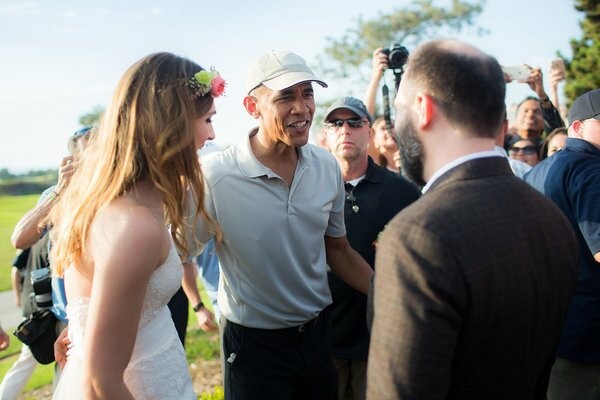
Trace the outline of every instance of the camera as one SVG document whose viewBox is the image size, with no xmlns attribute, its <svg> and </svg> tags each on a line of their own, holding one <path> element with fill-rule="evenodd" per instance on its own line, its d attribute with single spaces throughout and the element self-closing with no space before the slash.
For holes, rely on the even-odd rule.
<svg viewBox="0 0 600 400">
<path fill-rule="evenodd" d="M 383 48 L 383 53 L 387 55 L 389 60 L 389 68 L 394 69 L 402 69 L 404 65 L 408 59 L 409 53 L 407 49 L 403 46 L 397 43 L 393 43 L 389 48 Z"/>
<path fill-rule="evenodd" d="M 51 272 L 49 268 L 41 268 L 35 270 L 31 272 L 31 282 L 33 289 L 36 304 L 39 309 L 49 309 L 52 305 L 52 295 L 51 276 Z"/>
</svg>

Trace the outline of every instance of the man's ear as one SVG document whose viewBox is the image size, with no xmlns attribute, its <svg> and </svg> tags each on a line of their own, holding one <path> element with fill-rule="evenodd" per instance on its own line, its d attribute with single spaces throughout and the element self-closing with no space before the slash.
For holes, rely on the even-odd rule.
<svg viewBox="0 0 600 400">
<path fill-rule="evenodd" d="M 428 127 L 431 123 L 433 115 L 433 110 L 435 106 L 433 99 L 428 95 L 424 93 L 418 93 L 415 97 L 415 104 L 417 116 L 418 117 L 417 122 L 418 126 L 423 129 Z"/>
<path fill-rule="evenodd" d="M 574 137 L 578 138 L 582 138 L 582 134 L 581 132 L 583 128 L 583 122 L 579 120 L 574 120 L 571 126 L 571 127 L 573 134 Z"/>
<path fill-rule="evenodd" d="M 249 115 L 251 115 L 253 118 L 258 119 L 260 115 L 258 111 L 257 103 L 257 99 L 255 97 L 251 96 L 248 96 L 244 97 L 243 102 L 245 108 Z"/>
</svg>

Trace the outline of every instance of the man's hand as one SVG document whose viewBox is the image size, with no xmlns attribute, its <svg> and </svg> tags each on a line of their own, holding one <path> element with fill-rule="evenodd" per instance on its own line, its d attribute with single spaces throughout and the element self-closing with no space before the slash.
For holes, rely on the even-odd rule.
<svg viewBox="0 0 600 400">
<path fill-rule="evenodd" d="M 10 338 L 8 334 L 0 327 L 0 351 L 4 350 L 8 348 L 10 343 Z"/>
<path fill-rule="evenodd" d="M 65 368 L 64 367 L 67 361 L 67 353 L 69 346 L 71 343 L 68 337 L 68 327 L 63 329 L 56 340 L 54 344 L 54 350 L 56 364 L 57 362 L 61 368 Z"/>
<path fill-rule="evenodd" d="M 198 323 L 199 327 L 202 331 L 206 332 L 213 331 L 217 329 L 217 327 L 214 321 L 214 316 L 206 307 L 202 307 L 195 313 Z"/>
<path fill-rule="evenodd" d="M 550 81 L 551 87 L 554 91 L 557 87 L 560 82 L 565 80 L 565 76 L 562 70 L 556 69 L 551 69 L 550 72 Z"/>
<path fill-rule="evenodd" d="M 384 71 L 388 68 L 389 64 L 389 59 L 387 55 L 383 52 L 383 48 L 379 47 L 373 52 L 372 63 L 372 79 L 379 81 L 383 75 Z"/>
<path fill-rule="evenodd" d="M 534 68 L 528 65 L 526 65 L 531 71 L 530 76 L 525 81 L 530 87 L 537 95 L 541 99 L 548 98 L 543 86 L 543 77 L 540 67 Z"/>
</svg>

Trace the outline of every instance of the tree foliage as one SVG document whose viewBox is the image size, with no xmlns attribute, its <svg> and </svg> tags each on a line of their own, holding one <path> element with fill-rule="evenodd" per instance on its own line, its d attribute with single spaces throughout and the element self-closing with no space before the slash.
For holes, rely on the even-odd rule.
<svg viewBox="0 0 600 400">
<path fill-rule="evenodd" d="M 475 19 L 481 12 L 485 0 L 477 0 L 473 2 L 453 0 L 448 8 L 438 7 L 433 4 L 434 0 L 416 0 L 409 6 L 390 13 L 381 13 L 375 18 L 366 21 L 359 17 L 356 22 L 356 26 L 347 30 L 340 39 L 327 38 L 328 43 L 324 51 L 324 57 L 320 57 L 320 66 L 324 73 L 340 77 L 346 77 L 354 70 L 371 60 L 373 51 L 379 47 L 386 47 L 393 43 L 399 43 L 410 49 L 422 41 L 437 36 L 440 32 L 459 33 L 465 25 L 472 26 Z M 478 29 L 478 33 L 484 33 L 483 29 Z"/>
<path fill-rule="evenodd" d="M 580 95 L 590 90 L 600 88 L 600 0 L 575 0 L 575 8 L 584 13 L 584 18 L 580 23 L 582 30 L 582 37 L 579 39 L 571 39 L 571 46 L 573 53 L 573 58 L 565 62 L 567 77 L 565 88 L 565 95 L 567 98 L 567 105 L 569 105 Z"/>
<path fill-rule="evenodd" d="M 98 123 L 103 112 L 104 112 L 104 108 L 101 106 L 96 106 L 92 111 L 82 115 L 79 118 L 79 123 L 84 126 L 90 126 L 94 125 Z"/>
</svg>

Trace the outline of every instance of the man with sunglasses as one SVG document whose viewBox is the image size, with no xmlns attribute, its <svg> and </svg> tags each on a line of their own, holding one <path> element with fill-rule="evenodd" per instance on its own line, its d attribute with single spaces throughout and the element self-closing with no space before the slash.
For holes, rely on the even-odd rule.
<svg viewBox="0 0 600 400">
<path fill-rule="evenodd" d="M 569 220 L 578 237 L 580 258 L 577 285 L 565 321 L 557 352 L 557 358 L 552 370 L 548 392 L 548 400 L 563 399 L 575 399 L 580 400 L 597 399 L 600 392 L 600 192 L 600 88 L 585 93 L 576 99 L 569 110 L 568 119 L 570 124 L 565 147 L 559 152 L 541 162 L 525 175 L 525 181 L 547 196 L 562 210 Z"/>
<path fill-rule="evenodd" d="M 313 82 L 326 87 L 299 55 L 285 51 L 273 51 L 260 56 L 250 68 L 243 103 L 247 112 L 258 123 L 241 141 L 202 163 L 206 182 L 205 203 L 208 214 L 219 223 L 224 240 L 216 246 L 221 269 L 218 295 L 221 323 L 224 368 L 225 398 L 229 400 L 336 399 L 336 371 L 332 361 L 329 343 L 330 320 L 324 309 L 331 303 L 326 264 L 347 283 L 366 295 L 373 271 L 347 241 L 344 223 L 344 187 L 340 170 L 333 156 L 324 149 L 307 143 L 315 109 Z M 200 222 L 196 228 L 196 237 L 203 243 L 213 236 Z"/>
<path fill-rule="evenodd" d="M 327 111 L 324 121 L 327 144 L 339 164 L 346 187 L 346 200 L 344 214 L 348 240 L 353 248 L 373 267 L 378 236 L 384 229 L 389 220 L 401 210 L 419 197 L 420 193 L 416 186 L 397 174 L 377 165 L 367 154 L 369 142 L 373 134 L 371 126 L 372 118 L 362 101 L 353 97 L 344 97 L 335 101 Z M 334 274 L 329 271 L 328 276 L 333 302 L 328 308 L 332 319 L 332 353 L 338 374 L 338 399 L 352 399 L 356 400 L 364 398 L 366 383 L 366 369 L 369 341 L 366 316 L 367 304 L 367 297 L 346 284 Z"/>
</svg>

